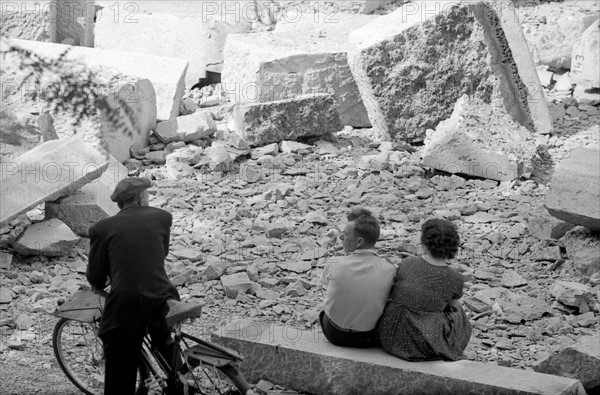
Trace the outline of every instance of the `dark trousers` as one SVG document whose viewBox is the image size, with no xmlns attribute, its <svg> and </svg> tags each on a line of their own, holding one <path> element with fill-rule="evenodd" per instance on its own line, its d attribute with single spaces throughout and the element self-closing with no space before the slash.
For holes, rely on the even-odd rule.
<svg viewBox="0 0 600 395">
<path fill-rule="evenodd" d="M 341 328 L 331 321 L 324 311 L 320 312 L 319 319 L 323 333 L 330 342 L 336 345 L 344 347 L 365 348 L 379 347 L 380 345 L 377 335 L 377 328 L 370 331 L 357 331 Z"/>
<path fill-rule="evenodd" d="M 137 370 L 141 362 L 141 352 L 143 339 L 147 331 L 151 337 L 152 343 L 158 350 L 170 366 L 178 368 L 179 358 L 177 348 L 169 330 L 165 327 L 149 326 L 126 326 L 111 330 L 101 335 L 104 347 L 105 367 L 105 382 L 104 395 L 134 395 L 136 391 L 136 382 Z M 176 383 L 167 383 L 173 392 Z"/>
</svg>

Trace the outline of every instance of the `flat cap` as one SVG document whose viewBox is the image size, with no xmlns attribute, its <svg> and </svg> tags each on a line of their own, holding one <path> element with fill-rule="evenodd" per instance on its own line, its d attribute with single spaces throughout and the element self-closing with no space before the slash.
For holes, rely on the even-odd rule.
<svg viewBox="0 0 600 395">
<path fill-rule="evenodd" d="M 137 177 L 127 177 L 119 182 L 111 196 L 111 200 L 114 202 L 125 201 L 130 199 L 134 197 L 144 190 L 148 188 L 152 185 L 151 181 L 145 178 Z"/>
</svg>

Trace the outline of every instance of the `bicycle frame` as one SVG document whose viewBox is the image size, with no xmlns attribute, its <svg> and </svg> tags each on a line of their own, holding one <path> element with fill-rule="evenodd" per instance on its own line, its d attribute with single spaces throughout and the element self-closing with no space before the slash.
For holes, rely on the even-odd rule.
<svg viewBox="0 0 600 395">
<path fill-rule="evenodd" d="M 186 366 L 188 370 L 191 370 L 190 359 L 198 361 L 198 365 L 205 364 L 215 368 L 225 369 L 235 376 L 242 378 L 241 374 L 237 370 L 234 365 L 236 362 L 244 360 L 242 356 L 232 351 L 185 333 L 181 331 L 180 325 L 176 325 L 173 329 L 175 336 L 174 336 L 177 347 L 177 354 L 176 358 L 183 360 L 179 367 L 174 368 L 168 363 L 160 352 L 153 346 L 149 334 L 144 337 L 142 352 L 142 362 L 148 370 L 149 376 L 144 384 L 148 388 L 154 388 L 158 386 L 162 389 L 167 388 L 167 380 L 171 379 L 173 381 L 181 379 L 180 375 L 182 366 Z M 196 343 L 195 345 L 190 345 L 186 340 Z"/>
</svg>

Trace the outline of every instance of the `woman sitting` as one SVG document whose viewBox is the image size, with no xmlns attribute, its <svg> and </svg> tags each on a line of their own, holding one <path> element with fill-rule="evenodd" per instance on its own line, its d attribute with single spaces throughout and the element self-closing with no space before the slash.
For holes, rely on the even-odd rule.
<svg viewBox="0 0 600 395">
<path fill-rule="evenodd" d="M 463 278 L 461 274 L 449 267 L 447 260 L 454 258 L 458 250 L 460 239 L 455 226 L 450 221 L 441 219 L 431 219 L 424 223 L 421 230 L 421 242 L 424 253 L 422 257 L 408 257 L 400 263 L 395 276 L 394 285 L 379 325 L 379 336 L 382 347 L 389 353 L 402 359 L 414 361 L 437 360 L 456 360 L 465 358 L 463 354 L 471 336 L 472 328 L 459 302 L 463 294 Z"/>
</svg>

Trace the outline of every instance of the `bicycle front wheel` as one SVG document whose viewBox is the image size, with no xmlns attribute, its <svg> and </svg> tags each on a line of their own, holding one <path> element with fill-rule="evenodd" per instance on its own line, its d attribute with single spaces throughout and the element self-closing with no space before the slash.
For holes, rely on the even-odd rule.
<svg viewBox="0 0 600 395">
<path fill-rule="evenodd" d="M 86 395 L 104 395 L 105 362 L 102 342 L 97 335 L 99 325 L 95 323 L 86 323 L 62 317 L 55 326 L 53 333 L 52 340 L 54 353 L 59 365 L 69 380 Z M 149 376 L 147 369 L 141 363 L 137 373 L 136 395 L 143 395 L 148 394 L 148 390 L 143 384 Z"/>
<path fill-rule="evenodd" d="M 97 335 L 98 323 L 86 323 L 65 318 L 61 318 L 55 326 L 52 339 L 54 353 L 59 365 L 70 381 L 79 389 L 87 395 L 102 395 L 104 390 L 104 371 L 105 367 L 102 342 Z"/>
<path fill-rule="evenodd" d="M 185 376 L 186 383 L 190 394 L 223 395 L 244 395 L 253 393 L 250 387 L 244 378 L 235 366 L 229 365 L 217 367 L 203 363 L 197 361 L 190 361 L 193 368 Z"/>
</svg>

